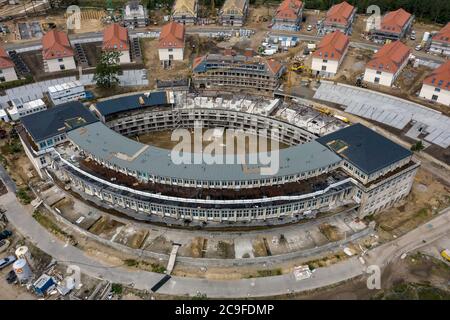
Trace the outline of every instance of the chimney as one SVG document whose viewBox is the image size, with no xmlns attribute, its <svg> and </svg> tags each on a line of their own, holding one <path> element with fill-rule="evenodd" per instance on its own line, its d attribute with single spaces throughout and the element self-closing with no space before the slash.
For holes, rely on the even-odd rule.
<svg viewBox="0 0 450 320">
<path fill-rule="evenodd" d="M 251 48 L 246 48 L 244 52 L 244 56 L 249 57 L 253 57 L 254 53 L 253 49 Z"/>
</svg>

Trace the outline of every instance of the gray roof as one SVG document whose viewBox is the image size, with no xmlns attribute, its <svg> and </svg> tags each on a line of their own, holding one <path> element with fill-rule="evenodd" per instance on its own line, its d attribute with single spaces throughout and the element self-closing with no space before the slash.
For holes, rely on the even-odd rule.
<svg viewBox="0 0 450 320">
<path fill-rule="evenodd" d="M 68 138 L 82 149 L 98 158 L 123 168 L 161 177 L 168 177 L 184 179 L 216 181 L 232 181 L 262 179 L 272 177 L 251 171 L 257 166 L 248 165 L 245 173 L 242 164 L 186 164 L 177 165 L 172 162 L 169 150 L 146 145 L 123 136 L 110 129 L 102 123 L 98 122 L 79 128 L 68 133 Z M 342 159 L 333 152 L 316 141 L 315 141 L 280 150 L 280 167 L 275 176 L 288 176 L 321 168 L 338 163 Z M 269 165 L 262 165 L 259 167 L 266 167 Z"/>
<path fill-rule="evenodd" d="M 22 125 L 32 137 L 35 142 L 41 141 L 82 126 L 98 121 L 98 120 L 83 104 L 77 101 L 74 101 L 59 105 L 50 109 L 29 115 L 21 118 Z"/>
<path fill-rule="evenodd" d="M 411 151 L 395 143 L 374 131 L 358 123 L 319 138 L 316 141 L 328 146 L 340 155 L 365 173 L 369 175 L 382 169 L 411 155 Z"/>
</svg>

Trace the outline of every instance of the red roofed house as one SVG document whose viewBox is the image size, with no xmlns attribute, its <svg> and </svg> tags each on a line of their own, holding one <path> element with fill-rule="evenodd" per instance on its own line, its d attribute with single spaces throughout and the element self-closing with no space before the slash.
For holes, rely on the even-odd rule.
<svg viewBox="0 0 450 320">
<path fill-rule="evenodd" d="M 320 32 L 323 34 L 339 30 L 345 34 L 351 34 L 352 28 L 352 24 L 355 18 L 356 14 L 357 8 L 344 1 L 338 4 L 332 6 L 328 11 L 320 29 Z"/>
<path fill-rule="evenodd" d="M 364 76 L 364 81 L 387 86 L 391 86 L 394 82 L 401 71 L 407 63 L 411 50 L 408 46 L 399 41 L 395 41 L 384 45 L 373 57 L 367 64 Z"/>
<path fill-rule="evenodd" d="M 443 64 L 432 72 L 430 76 L 429 76 L 424 79 L 422 88 L 420 92 L 419 96 L 429 100 L 437 102 L 450 107 L 450 60 L 447 60 L 447 62 Z"/>
<path fill-rule="evenodd" d="M 324 36 L 318 45 L 316 50 L 313 54 L 311 70 L 316 71 L 316 75 L 320 75 L 326 77 L 333 77 L 337 73 L 338 69 L 346 54 L 348 49 L 349 43 L 349 37 L 340 31 L 335 31 Z"/>
<path fill-rule="evenodd" d="M 183 60 L 184 56 L 185 38 L 185 25 L 174 22 L 170 22 L 162 27 L 159 39 L 158 48 L 160 61 L 177 60 Z"/>
<path fill-rule="evenodd" d="M 371 32 L 372 37 L 375 42 L 385 42 L 386 40 L 390 40 L 394 41 L 402 39 L 406 34 L 411 29 L 414 16 L 409 13 L 401 8 L 400 9 L 386 13 L 381 20 L 380 27 L 375 27 Z"/>
<path fill-rule="evenodd" d="M 437 34 L 432 37 L 431 45 L 429 51 L 435 53 L 442 54 L 448 56 L 450 56 L 450 22 L 448 22 L 445 27 L 442 28 Z"/>
<path fill-rule="evenodd" d="M 130 50 L 128 34 L 128 30 L 116 23 L 109 26 L 104 30 L 103 35 L 103 40 L 102 51 L 117 51 L 121 52 L 120 59 L 120 63 L 130 63 L 131 61 L 130 54 L 129 50 Z"/>
<path fill-rule="evenodd" d="M 15 66 L 13 62 L 7 53 L 4 49 L 0 47 L 0 83 L 3 82 L 13 81 L 18 79 L 15 69 Z"/>
<path fill-rule="evenodd" d="M 62 70 L 67 70 L 76 69 L 76 66 L 74 58 L 74 51 L 71 46 L 70 42 L 66 33 L 53 29 L 45 34 L 42 38 L 42 52 L 44 67 L 45 72 L 54 72 Z"/>
<path fill-rule="evenodd" d="M 278 7 L 275 13 L 275 16 L 273 20 L 273 29 L 277 29 L 282 28 L 284 29 L 289 28 L 295 29 L 299 26 L 302 19 L 304 5 L 302 1 L 298 0 L 284 0 Z"/>
</svg>

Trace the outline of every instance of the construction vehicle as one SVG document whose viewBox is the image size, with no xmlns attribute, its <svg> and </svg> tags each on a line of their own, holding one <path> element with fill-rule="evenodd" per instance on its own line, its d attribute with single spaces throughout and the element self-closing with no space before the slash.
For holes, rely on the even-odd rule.
<svg viewBox="0 0 450 320">
<path fill-rule="evenodd" d="M 318 107 L 317 110 L 322 113 L 326 115 L 330 115 L 331 113 L 331 111 L 324 107 Z"/>
<path fill-rule="evenodd" d="M 338 115 L 333 115 L 334 117 L 344 122 L 345 123 L 350 124 L 350 122 L 348 118 Z"/>
<path fill-rule="evenodd" d="M 445 260 L 450 262 L 450 250 L 448 249 L 446 249 L 442 251 L 441 254 L 441 255 Z"/>
<path fill-rule="evenodd" d="M 311 71 L 310 68 L 304 65 L 303 61 L 294 61 L 291 66 L 290 69 L 292 71 L 294 71 L 300 73 L 305 72 L 303 71 L 309 72 Z"/>
</svg>

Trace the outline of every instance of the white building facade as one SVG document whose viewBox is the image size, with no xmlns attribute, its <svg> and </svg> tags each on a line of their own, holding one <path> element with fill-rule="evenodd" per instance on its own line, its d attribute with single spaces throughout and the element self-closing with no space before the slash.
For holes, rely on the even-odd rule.
<svg viewBox="0 0 450 320">
<path fill-rule="evenodd" d="M 58 85 L 53 86 L 48 88 L 49 96 L 54 105 L 57 105 L 71 101 L 75 101 L 86 98 L 86 94 L 84 85 L 82 85 L 80 81 L 72 81 L 74 82 L 65 83 Z"/>
</svg>

